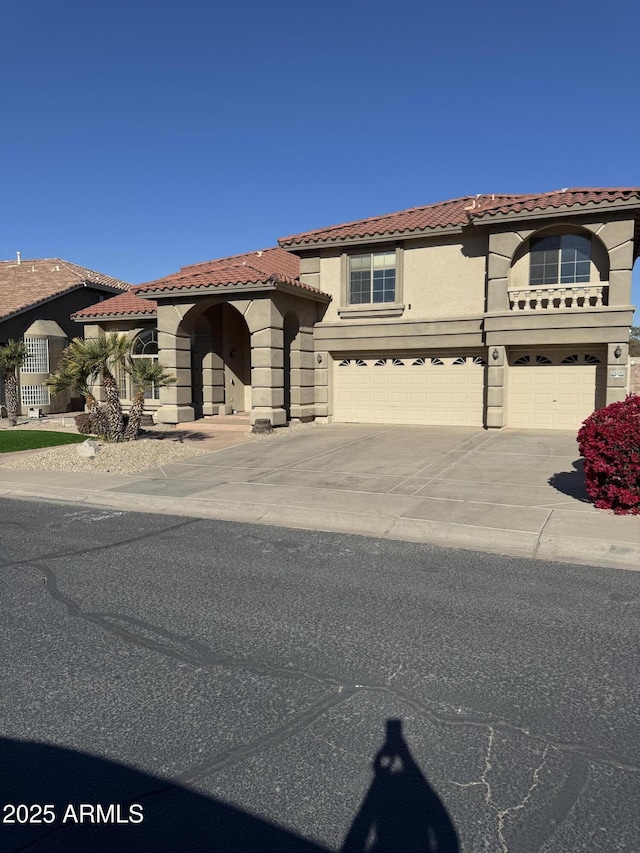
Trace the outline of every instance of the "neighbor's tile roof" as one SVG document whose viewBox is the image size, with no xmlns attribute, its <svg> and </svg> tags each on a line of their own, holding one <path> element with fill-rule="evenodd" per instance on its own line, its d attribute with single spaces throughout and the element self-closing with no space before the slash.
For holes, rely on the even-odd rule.
<svg viewBox="0 0 640 853">
<path fill-rule="evenodd" d="M 166 291 L 184 288 L 228 287 L 238 284 L 259 284 L 272 280 L 284 282 L 313 292 L 320 293 L 317 289 L 304 284 L 299 279 L 299 258 L 279 247 L 257 251 L 183 267 L 177 272 L 158 280 L 149 282 L 140 286 L 139 291 L 147 293 Z"/>
<path fill-rule="evenodd" d="M 88 320 L 94 318 L 107 318 L 111 316 L 147 316 L 152 317 L 156 315 L 157 303 L 150 299 L 143 299 L 136 295 L 137 287 L 133 286 L 130 290 L 89 306 L 71 315 L 73 320 Z"/>
<path fill-rule="evenodd" d="M 87 284 L 99 285 L 114 290 L 127 290 L 130 284 L 58 258 L 14 261 L 0 261 L 0 320 L 6 318 Z"/>
<path fill-rule="evenodd" d="M 389 214 L 297 234 L 279 239 L 278 244 L 283 247 L 319 244 L 347 239 L 363 239 L 386 235 L 402 235 L 422 232 L 431 229 L 461 226 L 469 223 L 501 214 L 540 210 L 593 203 L 610 202 L 640 198 L 640 188 L 582 188 L 562 190 L 539 194 L 508 194 L 468 196 Z"/>
</svg>

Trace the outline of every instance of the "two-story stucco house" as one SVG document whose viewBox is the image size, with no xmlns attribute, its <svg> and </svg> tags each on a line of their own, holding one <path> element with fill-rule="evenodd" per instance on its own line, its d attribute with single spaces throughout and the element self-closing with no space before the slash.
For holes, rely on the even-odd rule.
<svg viewBox="0 0 640 853">
<path fill-rule="evenodd" d="M 74 314 L 89 335 L 116 329 L 130 334 L 135 354 L 161 358 L 177 375 L 179 381 L 148 402 L 162 422 L 176 423 L 207 415 L 244 412 L 282 426 L 289 419 L 319 418 L 332 421 L 575 429 L 594 408 L 625 397 L 627 389 L 628 336 L 632 318 L 631 277 L 640 242 L 640 188 L 571 189 L 541 194 L 467 197 L 282 238 L 276 248 L 192 266 Z"/>
</svg>

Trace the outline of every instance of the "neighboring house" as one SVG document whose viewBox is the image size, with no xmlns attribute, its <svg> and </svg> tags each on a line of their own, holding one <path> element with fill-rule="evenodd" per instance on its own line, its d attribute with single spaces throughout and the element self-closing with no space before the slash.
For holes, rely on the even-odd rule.
<svg viewBox="0 0 640 853">
<path fill-rule="evenodd" d="M 154 322 L 160 359 L 179 377 L 176 385 L 160 390 L 156 418 L 173 424 L 216 413 L 245 412 L 281 426 L 289 419 L 320 419 L 332 421 L 575 429 L 593 409 L 624 397 L 627 391 L 628 338 L 632 319 L 631 272 L 640 244 L 640 188 L 572 189 L 534 195 L 472 196 L 282 238 L 276 248 L 182 268 L 178 273 L 136 288 L 124 297 L 119 296 L 73 315 L 91 335 L 114 329 L 129 332 L 140 347 L 153 344 Z"/>
<path fill-rule="evenodd" d="M 51 399 L 45 384 L 50 372 L 54 372 L 63 349 L 71 338 L 78 334 L 78 327 L 70 318 L 71 314 L 105 297 L 129 289 L 127 283 L 63 260 L 55 259 L 0 261 L 0 345 L 11 339 L 24 340 L 29 354 L 20 371 L 20 393 L 21 413 L 25 415 L 29 407 L 39 408 L 45 413 L 52 411 L 66 411 L 71 405 L 70 397 L 64 395 Z M 0 386 L 0 400 L 4 400 L 4 390 Z"/>
</svg>

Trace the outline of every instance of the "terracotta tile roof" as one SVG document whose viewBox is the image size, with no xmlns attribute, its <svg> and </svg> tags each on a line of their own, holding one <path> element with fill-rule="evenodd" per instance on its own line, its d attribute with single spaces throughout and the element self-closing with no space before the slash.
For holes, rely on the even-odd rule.
<svg viewBox="0 0 640 853">
<path fill-rule="evenodd" d="M 364 239 L 385 236 L 413 234 L 440 228 L 464 226 L 470 222 L 509 212 L 526 212 L 553 207 L 584 205 L 591 203 L 611 202 L 639 198 L 640 188 L 588 189 L 570 189 L 540 194 L 508 194 L 468 196 L 389 214 L 306 232 L 282 238 L 277 241 L 281 247 L 319 244 L 349 239 Z"/>
<path fill-rule="evenodd" d="M 112 291 L 117 290 L 127 290 L 130 284 L 58 258 L 52 259 L 38 259 L 15 261 L 0 261 L 0 320 L 6 318 L 87 284 L 97 285 Z"/>
<path fill-rule="evenodd" d="M 150 299 L 143 299 L 136 295 L 137 288 L 133 286 L 129 291 L 117 295 L 87 307 L 71 315 L 74 320 L 80 321 L 95 318 L 105 318 L 119 316 L 139 316 L 156 317 L 157 303 Z"/>
<path fill-rule="evenodd" d="M 177 272 L 158 280 L 140 285 L 139 292 L 150 293 L 185 288 L 229 287 L 238 284 L 258 284 L 276 281 L 290 284 L 315 293 L 322 292 L 299 281 L 299 258 L 279 247 L 273 247 L 264 250 L 242 254 L 183 267 Z"/>
<path fill-rule="evenodd" d="M 593 203 L 597 204 L 636 200 L 640 205 L 640 188 L 572 188 L 535 195 L 523 196 L 510 201 L 498 200 L 491 202 L 482 198 L 478 207 L 477 211 L 470 211 L 470 218 L 477 220 L 503 214 L 514 214 L 524 212 L 533 212 L 550 208 L 557 209 L 563 207 L 583 206 Z"/>
</svg>

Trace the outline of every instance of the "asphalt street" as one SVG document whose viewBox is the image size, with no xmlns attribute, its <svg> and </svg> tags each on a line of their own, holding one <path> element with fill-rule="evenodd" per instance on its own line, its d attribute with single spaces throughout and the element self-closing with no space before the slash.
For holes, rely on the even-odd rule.
<svg viewBox="0 0 640 853">
<path fill-rule="evenodd" d="M 0 615 L 2 682 L 0 697 L 0 851 L 86 850 L 345 851 L 464 851 L 566 853 L 640 851 L 640 739 L 638 643 L 640 573 L 443 549 L 428 545 L 311 531 L 2 499 L 0 503 Z"/>
</svg>

